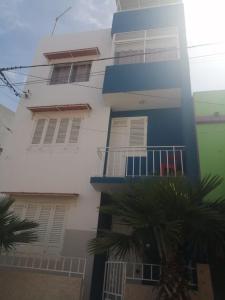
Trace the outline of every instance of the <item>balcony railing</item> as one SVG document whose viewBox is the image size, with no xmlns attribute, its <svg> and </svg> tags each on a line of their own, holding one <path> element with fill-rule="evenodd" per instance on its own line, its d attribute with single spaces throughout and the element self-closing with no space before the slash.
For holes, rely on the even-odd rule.
<svg viewBox="0 0 225 300">
<path fill-rule="evenodd" d="M 86 262 L 86 258 L 68 257 L 61 256 L 45 255 L 39 255 L 19 253 L 11 254 L 0 254 L 0 267 L 8 267 L 16 269 L 20 269 L 33 270 L 45 272 L 56 273 L 65 275 L 71 277 L 71 276 L 80 277 L 84 279 L 85 274 Z"/>
<path fill-rule="evenodd" d="M 161 266 L 156 264 L 150 264 L 136 263 L 116 261 L 107 261 L 105 265 L 104 281 L 103 290 L 103 300 L 109 299 L 116 300 L 123 300 L 124 298 L 127 283 L 128 284 L 141 284 L 143 283 L 151 285 L 155 285 L 160 282 L 161 272 Z M 186 269 L 187 273 L 186 272 L 187 277 L 190 287 L 195 288 L 197 287 L 197 275 L 196 268 L 187 265 Z"/>
<path fill-rule="evenodd" d="M 131 10 L 148 8 L 160 6 L 171 5 L 183 3 L 182 2 L 181 0 L 131 0 L 116 0 L 117 8 L 118 11 Z"/>
<path fill-rule="evenodd" d="M 154 176 L 161 176 L 159 177 L 171 176 L 176 177 L 185 175 L 185 146 L 148 146 L 146 147 L 112 147 L 100 148 L 98 149 L 99 165 L 99 170 L 97 176 L 104 177 L 131 177 Z"/>
</svg>

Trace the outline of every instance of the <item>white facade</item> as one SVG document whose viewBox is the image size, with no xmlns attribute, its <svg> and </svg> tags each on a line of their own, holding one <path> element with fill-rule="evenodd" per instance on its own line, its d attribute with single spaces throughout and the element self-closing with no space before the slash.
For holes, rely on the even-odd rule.
<svg viewBox="0 0 225 300">
<path fill-rule="evenodd" d="M 38 234 L 43 238 L 36 245 L 22 247 L 22 251 L 40 253 L 47 253 L 60 255 L 82 257 L 87 256 L 87 242 L 96 235 L 98 220 L 98 208 L 100 204 L 101 193 L 94 190 L 90 183 L 90 177 L 96 174 L 98 166 L 97 147 L 105 147 L 107 140 L 107 134 L 109 122 L 110 108 L 104 105 L 102 97 L 102 89 L 105 67 L 110 62 L 104 61 L 92 62 L 89 81 L 77 83 L 59 84 L 54 85 L 49 83 L 52 71 L 52 66 L 35 68 L 31 69 L 27 81 L 40 80 L 40 83 L 27 83 L 25 89 L 29 89 L 30 95 L 28 99 L 22 99 L 16 113 L 13 133 L 10 137 L 0 160 L 0 192 L 8 193 L 16 199 L 15 206 L 15 212 L 24 217 L 30 217 L 42 224 Z M 70 62 L 76 62 L 80 60 L 93 60 L 98 58 L 111 56 L 112 43 L 110 30 L 95 31 L 54 37 L 49 37 L 42 40 L 33 62 L 34 65 Z M 74 143 L 65 142 L 57 143 L 55 138 L 51 144 L 44 144 L 49 118 L 58 120 L 54 135 L 56 136 L 59 129 L 61 119 L 69 119 L 68 132 L 74 118 L 79 119 L 80 123 L 79 133 Z M 48 61 L 44 55 L 46 53 L 82 49 L 97 48 L 100 54 L 90 56 L 78 57 Z M 78 104 L 88 104 L 91 109 L 83 110 L 33 112 L 26 107 L 54 106 L 59 105 L 75 105 Z M 45 119 L 45 127 L 42 133 L 42 141 L 37 144 L 31 144 L 38 119 Z M 62 235 L 62 241 L 51 247 L 50 243 L 51 229 L 53 236 Z M 65 206 L 63 216 L 57 217 L 56 206 Z M 92 263 L 90 262 L 87 266 L 89 277 L 92 276 L 90 270 Z"/>
<path fill-rule="evenodd" d="M 0 152 L 2 152 L 8 136 L 12 132 L 13 120 L 15 115 L 13 111 L 10 110 L 4 106 L 0 104 Z"/>
</svg>

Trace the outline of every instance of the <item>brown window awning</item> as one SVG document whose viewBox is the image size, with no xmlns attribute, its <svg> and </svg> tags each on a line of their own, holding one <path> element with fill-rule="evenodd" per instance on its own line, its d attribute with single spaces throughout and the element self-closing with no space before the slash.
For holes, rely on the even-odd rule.
<svg viewBox="0 0 225 300">
<path fill-rule="evenodd" d="M 86 110 L 90 110 L 92 109 L 90 105 L 87 103 L 85 104 L 75 104 L 59 105 L 43 106 L 39 106 L 27 107 L 27 109 L 34 113 L 39 112 L 51 112 L 68 111 L 73 111 Z"/>
<path fill-rule="evenodd" d="M 92 48 L 90 48 L 71 50 L 54 52 L 44 53 L 44 56 L 49 60 L 60 59 L 73 58 L 77 58 L 81 57 L 90 56 L 99 55 L 100 53 L 99 49 L 96 47 Z"/>
</svg>

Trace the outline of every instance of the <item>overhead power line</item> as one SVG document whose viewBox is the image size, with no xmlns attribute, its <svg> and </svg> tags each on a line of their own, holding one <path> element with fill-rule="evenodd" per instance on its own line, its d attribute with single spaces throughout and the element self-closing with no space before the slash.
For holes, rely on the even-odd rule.
<svg viewBox="0 0 225 300">
<path fill-rule="evenodd" d="M 132 54 L 121 56 L 115 56 L 92 59 L 81 61 L 79 62 L 95 62 L 109 60 L 120 58 L 124 58 L 128 57 L 152 54 L 167 52 L 170 50 L 179 50 L 182 48 L 178 47 L 170 47 L 160 50 L 153 51 L 147 52 L 145 52 L 137 54 Z M 10 67 L 0 68 L 0 71 L 6 71 L 20 69 L 32 68 L 41 67 L 48 67 L 52 65 L 64 65 L 68 63 L 57 63 L 55 64 L 42 64 L 32 65 L 16 66 Z M 191 49 L 200 47 L 213 46 L 211 45 L 225 44 L 225 42 L 216 42 L 214 43 L 197 44 L 195 45 L 185 47 L 185 49 Z"/>
</svg>

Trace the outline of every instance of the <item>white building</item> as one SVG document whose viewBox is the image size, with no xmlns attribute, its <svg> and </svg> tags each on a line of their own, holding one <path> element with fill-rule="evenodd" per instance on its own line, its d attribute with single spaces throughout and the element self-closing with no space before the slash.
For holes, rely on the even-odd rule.
<svg viewBox="0 0 225 300">
<path fill-rule="evenodd" d="M 30 97 L 21 100 L 16 113 L 13 133 L 10 137 L 0 161 L 0 192 L 11 195 L 15 199 L 14 210 L 19 216 L 36 220 L 39 224 L 39 242 L 28 246 L 20 245 L 15 255 L 7 260 L 1 257 L 0 264 L 8 266 L 33 270 L 28 276 L 27 272 L 10 271 L 10 278 L 14 278 L 16 283 L 21 278 L 19 288 L 7 289 L 7 271 L 0 278 L 0 286 L 6 286 L 5 300 L 23 299 L 30 300 L 38 296 L 43 299 L 78 299 L 80 280 L 84 279 L 84 298 L 89 300 L 90 290 L 92 300 L 101 298 L 105 257 L 95 257 L 95 261 L 88 255 L 87 248 L 88 241 L 96 235 L 98 228 L 107 227 L 99 216 L 98 208 L 105 199 L 105 191 L 125 186 L 127 178 L 172 176 L 187 175 L 193 180 L 198 177 L 197 156 L 186 45 L 183 8 L 179 1 L 170 0 L 156 1 L 133 1 L 121 0 L 117 2 L 118 11 L 114 16 L 112 29 L 43 38 L 34 59 L 33 64 L 42 66 L 31 68 L 25 89 L 29 89 Z M 124 299 L 121 283 L 112 291 L 103 290 L 104 299 Z M 114 279 L 106 276 L 111 284 Z M 120 274 L 118 268 L 114 271 Z"/>
<path fill-rule="evenodd" d="M 7 138 L 10 133 L 12 133 L 13 120 L 15 115 L 15 113 L 6 107 L 0 104 L 0 153 L 3 151 Z"/>
</svg>

